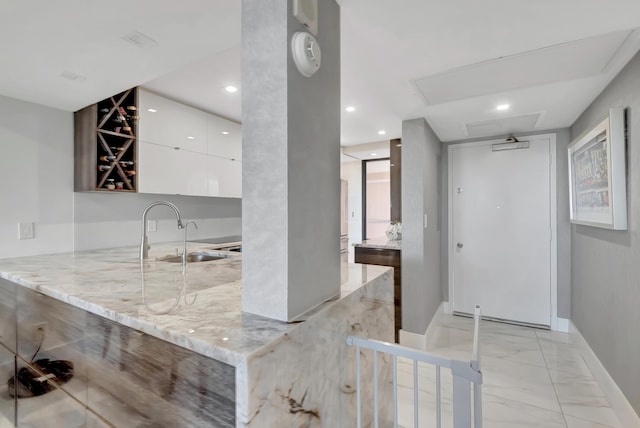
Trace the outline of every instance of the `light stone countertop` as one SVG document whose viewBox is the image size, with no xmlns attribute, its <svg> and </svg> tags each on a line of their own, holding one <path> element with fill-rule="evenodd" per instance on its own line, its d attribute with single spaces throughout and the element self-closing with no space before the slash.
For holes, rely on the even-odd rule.
<svg viewBox="0 0 640 428">
<path fill-rule="evenodd" d="M 373 239 L 365 240 L 360 243 L 354 243 L 353 246 L 356 247 L 368 248 L 383 249 L 402 250 L 402 240 L 394 240 L 392 241 L 385 238 L 375 238 Z"/>
<path fill-rule="evenodd" d="M 180 249 L 183 243 L 153 244 L 143 273 L 138 258 L 138 247 L 133 247 L 0 259 L 0 277 L 77 307 L 220 361 L 236 366 L 263 347 L 281 338 L 298 324 L 279 321 L 241 312 L 241 254 L 229 251 L 230 258 L 206 262 L 190 263 L 184 276 L 180 263 L 161 262 L 154 259 L 167 255 L 175 255 L 176 248 Z M 388 271 L 388 266 L 349 265 L 349 279 L 341 287 L 340 300 Z M 216 245 L 189 242 L 188 251 L 215 251 Z M 309 312 L 309 316 L 331 306 L 331 302 L 326 302 Z M 172 309 L 168 314 L 157 314 Z"/>
</svg>

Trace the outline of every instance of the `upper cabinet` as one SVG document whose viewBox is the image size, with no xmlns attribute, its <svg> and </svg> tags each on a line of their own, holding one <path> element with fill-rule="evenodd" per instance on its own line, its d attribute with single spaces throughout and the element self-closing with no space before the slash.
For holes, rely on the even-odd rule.
<svg viewBox="0 0 640 428">
<path fill-rule="evenodd" d="M 207 120 L 207 154 L 228 159 L 241 160 L 242 156 L 242 138 L 240 125 L 227 119 L 212 115 L 208 115 Z"/>
<path fill-rule="evenodd" d="M 241 128 L 240 124 L 199 110 L 139 88 L 134 88 L 81 110 L 75 113 L 75 191 L 130 191 L 142 193 L 174 194 L 238 198 L 242 197 Z"/>
<path fill-rule="evenodd" d="M 239 124 L 199 110 L 139 88 L 138 90 L 140 123 L 138 132 L 139 146 L 139 191 L 145 193 L 158 193 L 241 198 L 241 128 Z"/>
<path fill-rule="evenodd" d="M 139 91 L 140 125 L 137 136 L 140 141 L 202 153 L 207 153 L 207 128 L 208 114 L 196 109 L 160 96 L 140 88 Z"/>
</svg>

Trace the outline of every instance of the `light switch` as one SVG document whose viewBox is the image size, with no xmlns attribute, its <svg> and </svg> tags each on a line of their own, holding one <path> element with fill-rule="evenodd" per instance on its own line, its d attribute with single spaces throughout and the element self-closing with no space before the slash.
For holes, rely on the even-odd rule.
<svg viewBox="0 0 640 428">
<path fill-rule="evenodd" d="M 428 217 L 426 213 L 424 215 L 424 228 L 427 229 L 428 225 Z"/>
<path fill-rule="evenodd" d="M 35 227 L 33 222 L 27 222 L 25 223 L 18 223 L 19 234 L 18 238 L 19 240 L 30 239 L 34 239 L 35 234 L 34 231 Z"/>
<path fill-rule="evenodd" d="M 147 232 L 156 232 L 157 230 L 157 220 L 147 220 Z"/>
</svg>

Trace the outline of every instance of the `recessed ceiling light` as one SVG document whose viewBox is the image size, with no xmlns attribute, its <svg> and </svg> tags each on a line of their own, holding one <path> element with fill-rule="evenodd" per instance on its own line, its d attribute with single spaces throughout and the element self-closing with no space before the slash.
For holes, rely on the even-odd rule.
<svg viewBox="0 0 640 428">
<path fill-rule="evenodd" d="M 152 108 L 147 109 L 148 112 L 152 112 L 153 113 L 157 112 L 157 110 Z"/>
<path fill-rule="evenodd" d="M 187 136 L 187 139 L 192 140 L 196 139 L 195 138 L 194 136 Z"/>
<path fill-rule="evenodd" d="M 227 337 L 223 337 L 222 339 L 223 341 L 227 341 L 230 339 Z"/>
<path fill-rule="evenodd" d="M 510 105 L 508 104 L 503 104 L 496 106 L 496 110 L 500 111 L 507 110 L 509 109 Z"/>
<path fill-rule="evenodd" d="M 222 131 L 221 134 L 225 135 L 229 135 L 229 132 L 227 131 Z"/>
<path fill-rule="evenodd" d="M 351 106 L 349 106 L 344 109 L 348 112 L 353 112 L 355 111 L 355 107 Z"/>
<path fill-rule="evenodd" d="M 378 155 L 376 154 L 378 153 L 372 153 L 369 155 L 374 156 Z"/>
<path fill-rule="evenodd" d="M 379 132 L 378 130 L 378 135 L 385 135 L 386 133 L 386 131 L 384 130 L 380 130 Z"/>
<path fill-rule="evenodd" d="M 238 88 L 234 86 L 230 85 L 225 87 L 225 90 L 230 93 L 234 93 L 238 91 Z"/>
</svg>

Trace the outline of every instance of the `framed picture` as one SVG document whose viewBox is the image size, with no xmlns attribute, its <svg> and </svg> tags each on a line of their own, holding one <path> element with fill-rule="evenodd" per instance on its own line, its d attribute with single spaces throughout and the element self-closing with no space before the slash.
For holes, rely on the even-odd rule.
<svg viewBox="0 0 640 428">
<path fill-rule="evenodd" d="M 617 230 L 627 230 L 625 143 L 625 131 L 624 108 L 611 108 L 608 117 L 594 128 L 572 142 L 568 148 L 570 197 L 570 219 L 572 223 Z"/>
</svg>

